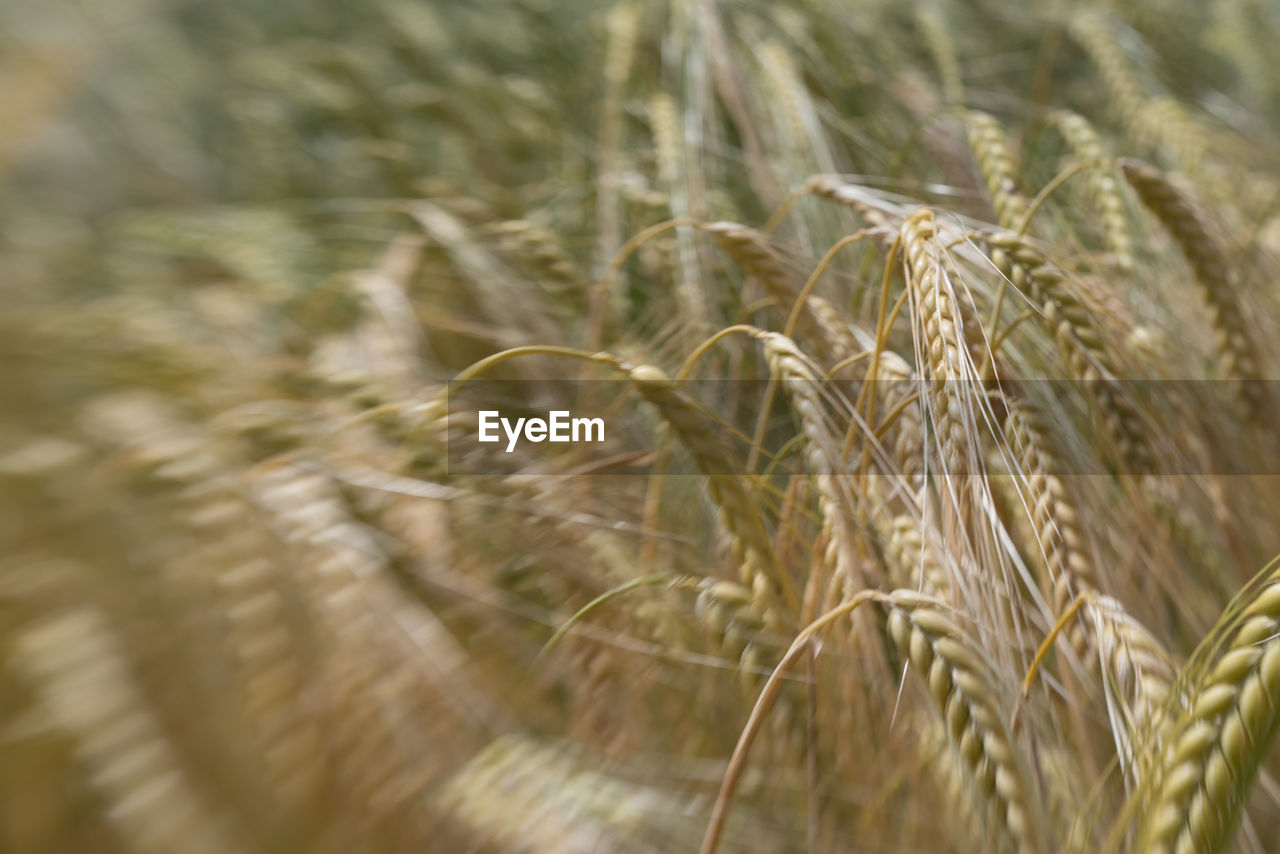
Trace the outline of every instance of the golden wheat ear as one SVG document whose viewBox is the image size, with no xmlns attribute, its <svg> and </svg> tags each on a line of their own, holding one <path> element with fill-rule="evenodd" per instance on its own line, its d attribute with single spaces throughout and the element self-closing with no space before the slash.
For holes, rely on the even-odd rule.
<svg viewBox="0 0 1280 854">
<path fill-rule="evenodd" d="M 1280 726 L 1280 569 L 1272 566 L 1245 601 L 1231 606 L 1200 647 L 1183 677 L 1183 710 L 1145 787 L 1138 792 L 1121 820 L 1138 813 L 1133 833 L 1137 851 L 1206 854 L 1226 850 L 1256 774 Z"/>
</svg>

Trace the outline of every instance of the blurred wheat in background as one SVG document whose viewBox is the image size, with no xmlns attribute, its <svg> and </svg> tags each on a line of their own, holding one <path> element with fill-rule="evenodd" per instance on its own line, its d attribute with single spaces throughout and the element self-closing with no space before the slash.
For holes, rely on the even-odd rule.
<svg viewBox="0 0 1280 854">
<path fill-rule="evenodd" d="M 1280 8 L 1264 0 L 1049 3 L 853 0 L 372 0 L 0 2 L 0 850 L 24 854 L 286 852 L 1280 852 L 1280 569 L 1280 336 Z M 520 414 L 563 410 L 608 421 L 603 445 L 481 444 L 464 389 Z"/>
</svg>

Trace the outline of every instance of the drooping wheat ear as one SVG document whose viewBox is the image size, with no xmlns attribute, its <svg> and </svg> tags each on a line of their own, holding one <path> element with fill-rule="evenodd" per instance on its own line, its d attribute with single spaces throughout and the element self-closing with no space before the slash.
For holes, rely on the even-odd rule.
<svg viewBox="0 0 1280 854">
<path fill-rule="evenodd" d="M 791 339 L 777 333 L 766 333 L 763 337 L 765 354 L 772 374 L 780 381 L 798 414 L 805 439 L 805 453 L 807 465 L 817 484 L 823 531 L 826 541 L 825 563 L 829 572 L 850 592 L 870 586 L 871 578 L 855 578 L 855 552 L 851 527 L 853 498 L 845 487 L 849 479 L 843 475 L 849 469 L 841 452 L 842 438 L 832 423 L 823 399 L 824 389 L 810 363 Z"/>
<path fill-rule="evenodd" d="M 758 502 L 754 499 L 749 485 L 741 472 L 742 466 L 715 437 L 716 423 L 681 391 L 666 374 L 654 366 L 642 365 L 629 369 L 628 376 L 642 397 L 655 408 L 705 476 L 708 495 L 716 507 L 721 524 L 729 534 L 735 561 L 739 564 L 742 583 L 752 591 L 757 608 L 772 629 L 786 625 L 779 610 L 778 569 L 775 564 L 771 540 Z"/>
<path fill-rule="evenodd" d="M 968 111 L 965 115 L 969 143 L 979 165 L 996 217 L 996 222 L 1006 229 L 1018 229 L 1027 211 L 1027 200 L 1019 189 L 1017 178 L 1018 170 L 1016 162 L 1009 149 L 1003 127 L 994 117 L 980 111 Z"/>
<path fill-rule="evenodd" d="M 769 236 L 746 226 L 729 222 L 716 222 L 703 226 L 705 230 L 714 235 L 718 245 L 728 254 L 742 270 L 756 278 L 784 315 L 790 312 L 800 294 L 801 289 L 794 276 L 784 265 L 769 245 Z M 824 323 L 816 317 L 812 303 L 807 300 L 798 318 L 796 335 L 803 340 L 815 342 L 815 350 L 829 355 L 832 364 L 848 358 L 856 353 L 847 334 L 842 334 L 839 325 Z"/>
<path fill-rule="evenodd" d="M 120 639 L 101 612 L 88 606 L 51 615 L 27 629 L 18 639 L 14 652 L 16 666 L 36 687 L 50 721 L 74 740 L 76 757 L 87 772 L 85 776 L 109 810 L 112 822 L 129 850 L 152 854 L 179 850 L 207 854 L 248 850 L 225 814 L 195 784 L 131 669 Z"/>
<path fill-rule="evenodd" d="M 1089 596 L 1080 616 L 1086 623 L 1087 640 L 1101 676 L 1112 731 L 1121 765 L 1130 779 L 1142 779 L 1147 772 L 1155 749 L 1166 731 L 1165 708 L 1176 674 L 1173 659 L 1163 645 L 1115 599 L 1108 596 Z"/>
<path fill-rule="evenodd" d="M 1208 309 L 1210 323 L 1215 333 L 1222 374 L 1228 379 L 1238 381 L 1240 400 L 1247 415 L 1260 422 L 1265 418 L 1268 402 L 1262 385 L 1256 348 L 1250 339 L 1244 312 L 1237 293 L 1238 284 L 1235 272 L 1218 240 L 1210 231 L 1194 202 L 1157 168 L 1138 161 L 1127 160 L 1122 163 L 1123 173 L 1146 207 L 1157 217 L 1178 243 L 1194 272 L 1201 298 Z"/>
<path fill-rule="evenodd" d="M 1025 481 L 1036 540 L 1047 570 L 1047 578 L 1056 614 L 1062 615 L 1081 591 L 1101 589 L 1089 555 L 1088 543 L 1081 526 L 1083 522 L 1076 503 L 1061 476 L 1063 472 L 1061 461 L 1055 449 L 1052 431 L 1040 409 L 1027 401 L 1005 396 L 1004 401 L 1005 411 L 1004 436 L 1017 468 L 1016 474 Z M 1076 632 L 1073 644 L 1079 651 L 1082 647 Z"/>
<path fill-rule="evenodd" d="M 968 436 L 977 435 L 966 422 L 967 401 L 962 392 L 966 380 L 977 376 L 962 333 L 962 321 L 950 280 L 944 270 L 935 230 L 934 214 L 929 210 L 922 208 L 902 222 L 901 231 L 908 285 L 921 328 L 931 388 L 930 399 L 945 473 L 966 473 L 971 449 Z"/>
<path fill-rule="evenodd" d="M 1091 190 L 1100 213 L 1101 224 L 1113 264 L 1118 271 L 1126 273 L 1133 269 L 1133 246 L 1119 183 L 1110 170 L 1098 168 L 1089 171 Z M 1071 111 L 1060 110 L 1050 114 L 1049 120 L 1062 134 L 1078 162 L 1101 161 L 1107 155 L 1100 137 L 1087 119 Z"/>
<path fill-rule="evenodd" d="M 807 307 L 820 333 L 817 342 L 827 342 L 832 348 L 831 364 L 836 364 L 841 360 L 859 352 L 860 349 L 845 315 L 830 300 L 811 294 L 807 299 Z M 835 355 L 841 353 L 849 354 L 844 356 Z"/>
<path fill-rule="evenodd" d="M 937 599 L 910 591 L 896 591 L 890 596 L 888 626 L 891 637 L 923 679 L 940 712 L 950 740 L 972 778 L 973 788 L 990 839 L 999 849 L 1024 853 L 1048 851 L 1043 836 L 1046 827 L 1037 807 L 1039 801 L 1025 757 L 1012 739 L 1006 725 L 1007 716 L 996 699 L 998 695 L 982 656 Z"/>
<path fill-rule="evenodd" d="M 803 192 L 810 193 L 828 201 L 853 209 L 871 226 L 885 236 L 892 238 L 898 227 L 898 219 L 883 208 L 872 203 L 872 196 L 864 189 L 856 185 L 848 183 L 837 176 L 829 175 L 816 175 L 807 180 Z"/>
<path fill-rule="evenodd" d="M 1152 462 L 1143 421 L 1133 402 L 1117 383 L 1114 361 L 1106 347 L 1095 317 L 1072 287 L 1066 276 L 1026 237 L 1003 231 L 988 238 L 992 248 L 990 258 L 1002 274 L 1039 309 L 1038 316 L 1052 335 L 1072 379 L 1084 385 L 1095 401 L 1118 461 L 1125 472 L 1144 473 L 1151 471 Z"/>
<path fill-rule="evenodd" d="M 462 697 L 472 719 L 496 722 L 499 713 L 473 682 L 462 649 L 431 611 L 420 607 L 391 575 L 379 542 L 351 516 L 340 489 L 326 471 L 299 458 L 276 458 L 245 473 L 246 489 L 272 529 L 288 545 L 303 575 L 300 579 L 317 631 L 333 641 L 325 660 L 325 690 L 333 705 L 327 735 L 334 745 L 330 758 L 340 784 L 357 802 L 375 802 L 377 811 L 401 809 L 412 795 L 414 782 L 442 772 L 447 753 L 430 747 L 429 730 L 406 719 L 402 710 L 416 706 L 436 709 L 437 719 L 451 719 L 437 699 L 442 693 Z M 460 733 L 469 718 L 451 716 Z"/>
<path fill-rule="evenodd" d="M 961 70 L 950 34 L 950 28 L 942 11 L 934 4 L 921 5 L 918 9 L 915 18 L 916 25 L 937 68 L 945 102 L 950 106 L 958 106 L 964 103 L 963 80 Z"/>
<path fill-rule="evenodd" d="M 1228 630 L 1233 635 L 1204 677 L 1195 684 L 1152 777 L 1154 785 L 1142 795 L 1135 836 L 1138 850 L 1152 852 L 1195 852 L 1203 854 L 1225 850 L 1257 771 L 1280 724 L 1280 578 L 1273 570 L 1256 594 L 1238 613 L 1231 609 L 1204 644 L 1216 648 Z"/>
</svg>

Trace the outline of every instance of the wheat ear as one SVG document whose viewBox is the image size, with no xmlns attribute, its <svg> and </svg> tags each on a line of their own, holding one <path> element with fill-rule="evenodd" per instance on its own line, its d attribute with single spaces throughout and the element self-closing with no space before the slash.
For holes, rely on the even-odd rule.
<svg viewBox="0 0 1280 854">
<path fill-rule="evenodd" d="M 1095 203 L 1099 210 L 1101 224 L 1115 268 L 1123 273 L 1131 272 L 1133 265 L 1133 246 L 1119 183 L 1111 170 L 1099 168 L 1088 171 L 1090 184 Z M 1107 157 L 1101 138 L 1087 119 L 1072 111 L 1060 110 L 1050 114 L 1049 121 L 1059 130 L 1079 162 L 1099 161 Z"/>
<path fill-rule="evenodd" d="M 1015 229 L 1020 226 L 1027 212 L 1027 201 L 1019 189 L 1017 179 L 1017 165 L 1009 149 L 1003 128 L 997 120 L 988 114 L 977 111 L 969 111 L 966 115 L 966 124 L 970 146 L 977 160 L 996 215 L 996 221 L 1004 228 Z"/>
<path fill-rule="evenodd" d="M 783 623 L 778 607 L 781 596 L 777 584 L 777 572 L 771 540 L 759 507 L 744 476 L 739 473 L 741 466 L 714 437 L 714 422 L 692 400 L 682 393 L 664 372 L 654 366 L 642 365 L 629 369 L 628 377 L 643 398 L 653 405 L 706 478 L 707 490 L 725 530 L 729 532 L 734 557 L 739 566 L 742 583 L 752 591 L 758 613 L 765 615 L 767 624 L 776 628 Z"/>
<path fill-rule="evenodd" d="M 1211 634 L 1205 645 L 1217 645 L 1224 631 L 1234 628 L 1234 635 L 1186 701 L 1186 710 L 1178 721 L 1145 800 L 1136 831 L 1137 851 L 1208 854 L 1224 850 L 1243 808 L 1248 789 L 1280 725 L 1280 578 L 1274 570 L 1238 616 L 1231 612 L 1224 620 L 1228 626 Z"/>
<path fill-rule="evenodd" d="M 1235 274 L 1224 250 L 1207 226 L 1192 200 L 1155 167 L 1133 160 L 1122 162 L 1122 173 L 1148 209 L 1158 218 L 1180 246 L 1194 272 L 1200 294 L 1209 312 L 1210 323 L 1216 335 L 1222 373 L 1228 379 L 1240 381 L 1240 398 L 1247 414 L 1260 422 L 1267 408 L 1266 396 L 1260 382 L 1257 352 L 1249 337 L 1243 308 L 1239 299 Z"/>
<path fill-rule="evenodd" d="M 740 268 L 757 279 L 768 295 L 784 313 L 790 313 L 801 293 L 795 278 L 769 246 L 768 236 L 746 226 L 729 222 L 716 222 L 704 226 L 705 230 L 715 236 L 717 243 L 735 262 Z M 857 352 L 846 329 L 829 316 L 822 318 L 818 317 L 811 301 L 807 300 L 800 310 L 796 332 L 801 339 L 813 341 L 820 352 L 828 353 L 833 364 L 849 358 Z"/>
<path fill-rule="evenodd" d="M 1038 316 L 1052 336 L 1072 379 L 1084 385 L 1095 401 L 1118 459 L 1126 472 L 1149 473 L 1152 462 L 1146 439 L 1146 429 L 1138 410 L 1117 384 L 1114 361 L 1106 348 L 1092 312 L 1072 289 L 1064 273 L 1049 261 L 1041 251 L 1025 237 L 1011 232 L 1003 232 L 990 236 L 991 260 L 1005 277 L 1040 310 Z"/>
<path fill-rule="evenodd" d="M 897 591 L 890 596 L 888 626 L 891 637 L 921 675 L 944 720 L 951 743 L 959 753 L 975 786 L 975 791 L 990 807 L 989 829 L 994 839 L 1004 837 L 1001 848 L 1025 854 L 1047 851 L 1042 835 L 1045 827 L 1034 810 L 1035 794 L 1025 760 L 1006 727 L 1006 718 L 995 701 L 995 690 L 981 656 L 937 599 L 909 591 Z"/>
<path fill-rule="evenodd" d="M 902 222 L 901 231 L 908 285 L 922 329 L 932 391 L 930 397 L 945 473 L 965 472 L 970 449 L 969 437 L 975 434 L 966 423 L 966 401 L 961 392 L 963 380 L 976 374 L 962 333 L 963 325 L 949 279 L 944 271 L 937 239 L 933 212 L 922 208 Z"/>
<path fill-rule="evenodd" d="M 763 335 L 765 353 L 772 373 L 778 378 L 797 411 L 805 439 L 806 462 L 816 480 L 826 545 L 825 561 L 829 570 L 851 592 L 855 583 L 853 539 L 849 523 L 852 517 L 852 498 L 842 488 L 842 474 L 847 467 L 841 452 L 841 437 L 834 431 L 825 411 L 822 386 L 811 364 L 791 339 L 777 333 L 767 333 Z M 865 587 L 867 579 L 856 579 Z"/>
<path fill-rule="evenodd" d="M 1098 580 L 1088 557 L 1087 541 L 1081 528 L 1082 517 L 1061 476 L 1061 463 L 1053 445 L 1052 433 L 1039 408 L 1026 401 L 1006 397 L 1004 431 L 1006 440 L 1027 485 L 1031 516 L 1037 542 L 1045 562 L 1055 610 L 1061 616 L 1078 593 L 1086 589 L 1099 590 Z"/>
</svg>

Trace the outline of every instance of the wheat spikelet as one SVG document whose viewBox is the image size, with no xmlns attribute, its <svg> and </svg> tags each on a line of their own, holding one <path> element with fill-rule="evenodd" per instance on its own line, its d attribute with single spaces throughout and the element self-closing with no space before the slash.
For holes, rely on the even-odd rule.
<svg viewBox="0 0 1280 854">
<path fill-rule="evenodd" d="M 891 637 L 923 679 L 940 712 L 950 739 L 972 778 L 975 794 L 989 805 L 988 836 L 1000 849 L 1021 852 L 1040 852 L 1048 850 L 1042 837 L 1046 830 L 1036 808 L 1037 795 L 1023 755 L 1013 742 L 995 698 L 995 691 L 981 657 L 936 599 L 912 592 L 898 591 L 891 595 L 888 626 Z"/>
<path fill-rule="evenodd" d="M 1154 852 L 1217 852 L 1225 849 L 1244 804 L 1245 794 L 1280 723 L 1280 585 L 1273 573 L 1236 615 L 1228 614 L 1226 632 L 1234 623 L 1233 636 L 1187 697 L 1185 707 L 1164 750 L 1150 790 L 1142 800 L 1142 814 L 1135 829 L 1139 850 Z M 1206 643 L 1216 645 L 1220 639 L 1217 630 Z"/>
<path fill-rule="evenodd" d="M 1226 378 L 1239 382 L 1239 396 L 1246 415 L 1260 422 L 1266 415 L 1268 404 L 1262 384 L 1256 348 L 1250 339 L 1243 308 L 1236 292 L 1238 285 L 1235 272 L 1218 240 L 1212 235 L 1192 201 L 1156 168 L 1136 161 L 1126 161 L 1121 164 L 1124 175 L 1148 209 L 1157 216 L 1179 245 L 1194 271 L 1200 295 L 1209 312 L 1209 321 L 1216 335 L 1221 371 Z"/>
<path fill-rule="evenodd" d="M 968 111 L 965 116 L 969 142 L 979 165 L 996 217 L 996 222 L 1006 229 L 1018 229 L 1027 213 L 1027 202 L 1018 187 L 1016 163 L 1008 147 L 1003 128 L 997 120 L 988 114 L 977 111 Z"/>
<path fill-rule="evenodd" d="M 1100 213 L 1101 224 L 1114 267 L 1122 273 L 1131 272 L 1133 265 L 1133 246 L 1118 181 L 1111 171 L 1096 167 L 1089 172 L 1091 190 Z M 1072 111 L 1060 110 L 1050 114 L 1049 119 L 1065 138 L 1078 162 L 1101 161 L 1106 155 L 1101 139 L 1087 119 Z"/>
</svg>

